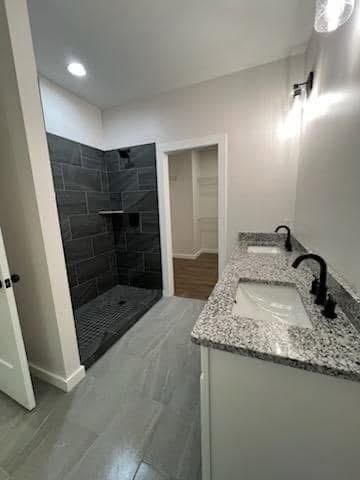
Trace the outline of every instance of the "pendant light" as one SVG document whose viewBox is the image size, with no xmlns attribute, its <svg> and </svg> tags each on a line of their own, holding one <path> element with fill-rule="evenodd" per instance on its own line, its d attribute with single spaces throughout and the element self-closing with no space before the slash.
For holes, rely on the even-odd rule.
<svg viewBox="0 0 360 480">
<path fill-rule="evenodd" d="M 355 4 L 355 0 L 316 0 L 316 9 L 314 29 L 318 32 L 323 33 L 335 31 L 340 26 L 344 24 L 351 16 L 353 12 Z"/>
</svg>

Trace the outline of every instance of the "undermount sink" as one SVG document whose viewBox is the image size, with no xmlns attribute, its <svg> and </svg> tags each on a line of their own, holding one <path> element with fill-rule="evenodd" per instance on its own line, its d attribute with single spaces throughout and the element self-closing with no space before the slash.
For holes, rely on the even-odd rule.
<svg viewBox="0 0 360 480">
<path fill-rule="evenodd" d="M 287 285 L 276 285 L 254 282 L 240 282 L 236 294 L 236 301 L 233 307 L 232 313 L 246 318 L 251 318 L 258 321 L 280 321 L 288 323 L 290 325 L 305 328 L 312 328 L 312 325 L 306 312 L 299 294 L 295 286 Z"/>
<path fill-rule="evenodd" d="M 279 247 L 275 246 L 258 246 L 254 245 L 256 246 L 248 246 L 247 251 L 249 253 L 268 254 L 277 254 L 281 253 L 281 249 Z"/>
</svg>

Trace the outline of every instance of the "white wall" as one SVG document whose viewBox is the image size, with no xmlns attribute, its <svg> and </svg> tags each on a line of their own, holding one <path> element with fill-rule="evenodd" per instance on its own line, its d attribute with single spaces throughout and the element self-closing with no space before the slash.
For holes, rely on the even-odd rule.
<svg viewBox="0 0 360 480">
<path fill-rule="evenodd" d="M 90 104 L 84 100 L 62 88 L 45 78 L 40 76 L 39 81 L 46 128 L 47 131 L 56 135 L 88 145 L 97 148 L 102 149 L 103 145 L 101 112 L 97 107 Z"/>
<path fill-rule="evenodd" d="M 170 198 L 172 235 L 173 247 L 173 252 L 174 256 L 189 255 L 196 253 L 194 246 L 193 218 L 194 214 L 193 189 L 192 176 L 192 158 L 191 151 L 169 155 Z"/>
<path fill-rule="evenodd" d="M 359 186 L 360 174 L 360 41 L 360 5 L 358 1 L 356 8 L 350 21 L 335 32 L 323 35 L 314 33 L 306 57 L 306 70 L 315 69 L 315 85 L 314 90 L 305 106 L 304 119 L 304 128 L 302 137 L 296 209 L 296 234 L 308 247 L 324 256 L 333 267 L 350 282 L 355 289 L 360 293 L 360 263 L 358 259 L 358 250 L 360 242 L 360 190 Z"/>
<path fill-rule="evenodd" d="M 288 145 L 279 138 L 278 126 L 282 121 L 288 109 L 290 86 L 292 82 L 302 76 L 303 56 L 297 56 L 247 70 L 238 73 L 160 95 L 149 100 L 131 103 L 126 107 L 109 109 L 103 112 L 104 145 L 106 149 L 149 142 L 168 142 L 222 133 L 228 133 L 229 166 L 228 171 L 228 255 L 236 239 L 238 231 L 271 231 L 279 223 L 293 220 L 294 214 L 297 167 L 297 160 L 288 155 Z"/>
<path fill-rule="evenodd" d="M 73 317 L 69 293 L 59 225 L 38 87 L 36 67 L 33 52 L 26 0 L 0 0 L 0 63 L 1 67 L 0 84 L 0 225 L 3 231 L 11 271 L 20 274 L 21 280 L 14 289 L 23 334 L 29 359 L 36 374 L 64 389 L 70 388 L 84 376 L 84 370 L 80 365 Z"/>
</svg>

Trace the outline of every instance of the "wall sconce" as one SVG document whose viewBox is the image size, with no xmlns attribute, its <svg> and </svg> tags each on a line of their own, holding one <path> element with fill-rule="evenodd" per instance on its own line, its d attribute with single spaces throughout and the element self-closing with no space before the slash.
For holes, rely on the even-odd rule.
<svg viewBox="0 0 360 480">
<path fill-rule="evenodd" d="M 355 0 L 317 0 L 316 5 L 316 10 L 314 27 L 317 32 L 321 33 L 332 32 L 349 20 L 353 12 L 355 4 Z"/>
<path fill-rule="evenodd" d="M 314 81 L 314 73 L 315 72 L 311 71 L 308 76 L 306 81 L 301 83 L 297 83 L 293 85 L 293 97 L 301 96 L 304 88 L 305 88 L 306 93 L 307 97 L 309 96 L 312 90 Z"/>
</svg>

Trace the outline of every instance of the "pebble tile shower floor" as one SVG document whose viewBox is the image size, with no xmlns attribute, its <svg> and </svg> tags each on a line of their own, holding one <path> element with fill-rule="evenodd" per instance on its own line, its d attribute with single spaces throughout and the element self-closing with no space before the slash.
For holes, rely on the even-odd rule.
<svg viewBox="0 0 360 480">
<path fill-rule="evenodd" d="M 158 290 L 151 290 L 126 286 L 122 285 L 118 285 L 89 302 L 75 311 L 75 323 L 81 363 L 87 368 L 91 365 L 116 341 L 154 305 L 161 297 L 161 292 Z"/>
<path fill-rule="evenodd" d="M 34 411 L 28 412 L 0 392 L 0 480 L 201 480 L 200 455 L 200 348 L 190 341 L 190 332 L 204 305 L 203 301 L 172 297 L 161 299 L 117 342 L 87 371 L 86 377 L 71 393 L 67 394 L 36 380 L 35 387 L 37 406 Z"/>
</svg>

